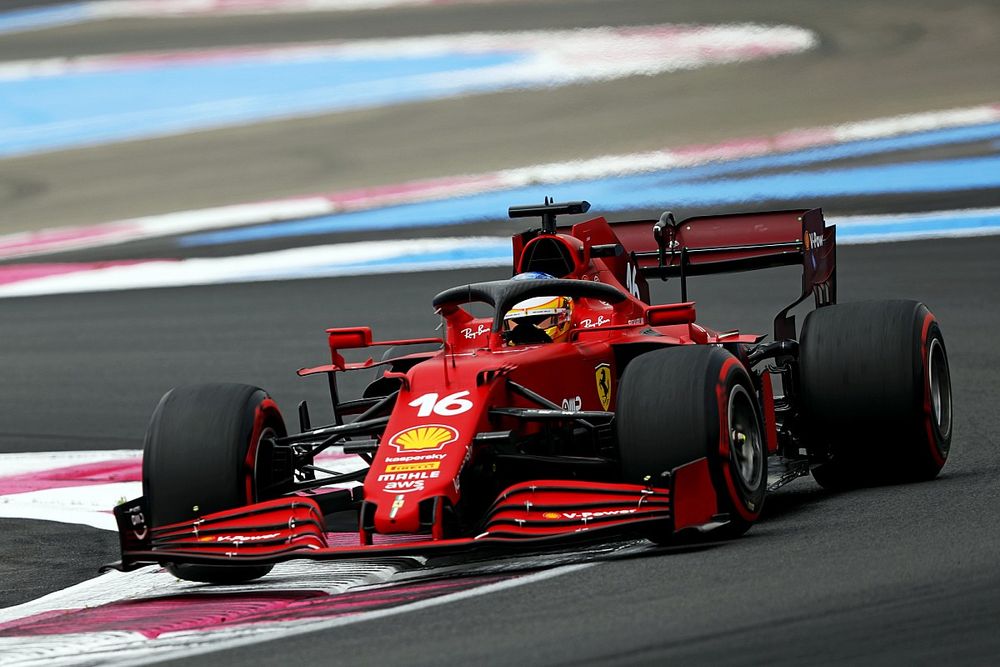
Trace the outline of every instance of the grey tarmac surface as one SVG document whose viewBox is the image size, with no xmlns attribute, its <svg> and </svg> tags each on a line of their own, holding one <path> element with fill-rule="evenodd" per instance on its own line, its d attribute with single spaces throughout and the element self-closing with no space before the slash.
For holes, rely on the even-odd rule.
<svg viewBox="0 0 1000 667">
<path fill-rule="evenodd" d="M 30 601 L 51 592 L 80 582 L 96 575 L 96 565 L 116 560 L 117 534 L 84 526 L 71 527 L 65 524 L 45 521 L 30 522 L 18 519 L 0 519 L 0 531 L 5 543 L 0 560 L 0 581 L 4 582 L 0 592 L 0 608 Z"/>
<path fill-rule="evenodd" d="M 534 93 L 512 93 L 295 121 L 0 162 L 0 232 L 472 171 L 737 137 L 896 113 L 997 102 L 1000 10 L 995 2 L 888 1 L 879 3 L 772 0 L 766 3 L 629 0 L 594 2 L 540 2 L 335 15 L 214 20 L 109 22 L 0 37 L 0 60 L 95 52 L 464 31 L 683 21 L 753 20 L 803 25 L 820 33 L 820 50 L 787 59 Z M 769 498 L 764 521 L 740 541 L 704 551 L 605 563 L 559 578 L 430 609 L 182 662 L 286 664 L 305 661 L 395 664 L 662 664 L 671 659 L 700 664 L 939 664 L 993 664 L 1000 655 L 1000 530 L 995 519 L 1000 493 L 997 447 L 1000 352 L 994 343 L 1000 317 L 1000 237 L 839 248 L 841 299 L 921 298 L 939 315 L 948 346 L 955 390 L 956 430 L 951 458 L 940 479 L 929 483 L 832 494 L 803 479 Z M 321 381 L 296 379 L 293 369 L 325 360 L 326 326 L 371 324 L 379 336 L 424 336 L 437 324 L 428 304 L 434 292 L 454 284 L 503 276 L 500 270 L 348 278 L 1 300 L 0 452 L 138 448 L 149 415 L 163 391 L 178 383 L 229 380 L 258 384 L 270 390 L 287 414 L 305 397 L 321 419 L 326 391 Z M 0 605 L 13 604 L 92 576 L 99 564 L 115 558 L 115 535 L 51 522 L 2 520 Z M 798 275 L 783 270 L 691 282 L 703 323 L 769 332 L 771 315 L 795 294 Z M 817 204 L 844 211 L 911 210 L 997 204 L 996 192 Z"/>
<path fill-rule="evenodd" d="M 797 25 L 816 31 L 821 44 L 809 53 L 757 62 L 537 91 L 492 94 L 367 111 L 265 123 L 247 127 L 5 160 L 0 171 L 0 233 L 72 224 L 101 222 L 134 216 L 504 168 L 729 139 L 899 114 L 996 102 L 1000 95 L 995 63 L 1000 61 L 1000 4 L 988 1 L 903 0 L 826 2 L 822 0 L 770 0 L 766 3 L 639 0 L 583 0 L 579 2 L 544 1 L 365 12 L 216 19 L 112 21 L 0 37 L 0 60 L 86 53 L 443 33 L 484 30 L 520 30 L 683 22 L 759 22 Z"/>
<path fill-rule="evenodd" d="M 831 494 L 802 479 L 770 498 L 764 521 L 742 540 L 705 551 L 599 564 L 564 577 L 405 615 L 218 654 L 219 665 L 328 660 L 332 654 L 362 664 L 422 664 L 475 661 L 487 664 L 660 664 L 671 658 L 703 664 L 806 663 L 927 663 L 947 657 L 969 665 L 990 662 L 1000 648 L 995 628 L 1000 618 L 1000 529 L 995 520 L 1000 494 L 1000 463 L 996 455 L 1000 419 L 992 406 L 1000 392 L 1000 354 L 993 341 L 1000 311 L 1000 237 L 841 247 L 838 252 L 841 300 L 897 297 L 923 299 L 939 317 L 947 342 L 955 391 L 956 423 L 951 459 L 937 482 Z M 418 274 L 4 300 L 0 302 L 0 321 L 17 324 L 9 340 L 33 342 L 9 352 L 0 399 L 15 419 L 13 430 L 76 448 L 139 446 L 144 424 L 161 392 L 178 381 L 236 380 L 257 383 L 271 391 L 288 414 L 303 396 L 322 405 L 323 388 L 295 378 L 292 369 L 322 358 L 324 326 L 371 323 L 379 336 L 426 335 L 435 323 L 427 305 L 431 294 L 448 285 L 502 276 L 498 271 Z M 745 330 L 768 331 L 770 317 L 797 289 L 795 270 L 780 269 L 736 278 L 703 278 L 690 284 L 702 322 L 722 328 L 739 322 Z M 37 589 L 41 573 L 58 561 L 60 569 L 87 578 L 99 561 L 71 546 L 81 537 L 113 559 L 114 536 L 56 524 L 22 522 L 19 554 L 34 566 L 5 573 L 14 590 Z M 36 440 L 6 432 L 1 443 L 4 451 L 34 448 Z M 86 434 L 86 442 L 70 440 L 73 433 Z"/>
<path fill-rule="evenodd" d="M 29 10 L 49 6 L 54 6 L 67 4 L 66 0 L 5 0 L 1 8 L 4 12 L 16 10 Z"/>
</svg>

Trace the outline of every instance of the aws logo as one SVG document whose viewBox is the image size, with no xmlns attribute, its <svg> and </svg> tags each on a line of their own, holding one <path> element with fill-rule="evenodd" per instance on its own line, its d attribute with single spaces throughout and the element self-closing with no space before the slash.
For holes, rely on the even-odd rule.
<svg viewBox="0 0 1000 667">
<path fill-rule="evenodd" d="M 456 441 L 459 435 L 456 429 L 445 425 L 425 425 L 407 428 L 393 435 L 388 442 L 400 452 L 427 451 L 434 451 L 441 450 L 446 445 Z"/>
</svg>

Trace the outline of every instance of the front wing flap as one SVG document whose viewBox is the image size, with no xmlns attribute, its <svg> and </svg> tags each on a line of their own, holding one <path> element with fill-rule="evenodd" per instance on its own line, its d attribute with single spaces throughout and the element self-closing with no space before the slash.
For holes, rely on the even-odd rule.
<svg viewBox="0 0 1000 667">
<path fill-rule="evenodd" d="M 294 559 L 333 560 L 360 558 L 436 555 L 466 551 L 532 551 L 579 542 L 599 541 L 622 535 L 639 535 L 719 525 L 714 492 L 710 486 L 707 462 L 703 459 L 674 470 L 665 489 L 638 485 L 559 480 L 541 480 L 517 484 L 505 490 L 486 514 L 482 532 L 474 537 L 434 540 L 428 536 L 379 536 L 387 541 L 370 545 L 343 545 L 342 534 L 327 533 L 319 505 L 309 497 L 287 497 L 206 515 L 195 520 L 151 528 L 146 524 L 147 510 L 143 497 L 116 507 L 123 561 L 108 567 L 127 570 L 157 563 L 228 564 L 274 563 Z M 673 502 L 679 487 L 684 493 L 680 503 Z"/>
</svg>

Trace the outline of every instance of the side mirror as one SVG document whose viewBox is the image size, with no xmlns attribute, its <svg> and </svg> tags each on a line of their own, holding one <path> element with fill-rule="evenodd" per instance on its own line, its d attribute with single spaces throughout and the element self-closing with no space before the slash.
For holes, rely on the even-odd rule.
<svg viewBox="0 0 1000 667">
<path fill-rule="evenodd" d="M 696 319 L 695 302 L 683 302 L 685 303 L 668 304 L 652 306 L 648 307 L 645 312 L 646 321 L 648 325 L 653 327 L 694 323 Z"/>
<path fill-rule="evenodd" d="M 372 332 L 370 327 L 352 327 L 348 328 L 339 328 L 327 329 L 329 347 L 333 350 L 341 349 L 364 348 L 372 345 Z"/>
</svg>

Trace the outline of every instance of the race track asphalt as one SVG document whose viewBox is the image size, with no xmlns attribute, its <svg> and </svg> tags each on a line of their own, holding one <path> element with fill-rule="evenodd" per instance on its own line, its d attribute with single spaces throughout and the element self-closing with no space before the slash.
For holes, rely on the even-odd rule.
<svg viewBox="0 0 1000 667">
<path fill-rule="evenodd" d="M 494 664 L 661 664 L 671 658 L 703 664 L 935 662 L 950 656 L 966 663 L 986 663 L 1000 648 L 995 628 L 1000 619 L 1000 528 L 995 519 L 1000 493 L 996 435 L 1000 421 L 993 406 L 1000 391 L 1000 355 L 992 341 L 999 325 L 1000 237 L 844 247 L 838 251 L 841 300 L 899 297 L 924 300 L 940 319 L 947 342 L 955 391 L 956 421 L 952 455 L 941 477 L 933 482 L 832 494 L 803 479 L 770 498 L 765 521 L 740 541 L 705 551 L 604 563 L 558 578 L 397 617 L 217 654 L 218 665 L 338 659 L 364 664 L 430 664 L 442 661 Z M 380 336 L 426 335 L 435 322 L 427 306 L 429 295 L 450 284 L 501 276 L 501 271 L 418 274 L 4 300 L 0 304 L 0 320 L 18 325 L 12 340 L 32 340 L 32 347 L 11 355 L 0 400 L 24 421 L 16 429 L 81 448 L 138 446 L 146 418 L 161 392 L 178 381 L 231 380 L 255 382 L 269 389 L 289 413 L 300 397 L 321 401 L 322 391 L 309 392 L 291 371 L 323 356 L 323 326 L 371 323 Z M 691 283 L 701 321 L 723 328 L 738 323 L 748 330 L 767 331 L 770 316 L 795 290 L 797 276 L 781 268 L 743 280 L 708 278 Z M 13 590 L 26 590 L 51 565 L 83 576 L 95 568 L 94 553 L 80 553 L 71 565 L 52 539 L 68 548 L 83 536 L 106 546 L 106 559 L 113 559 L 113 536 L 56 524 L 21 522 L 19 551 L 38 567 L 5 573 Z M 34 439 L 5 434 L 4 449 L 31 448 Z M 85 443 L 70 440 L 74 433 L 87 434 Z"/>
<path fill-rule="evenodd" d="M 843 247 L 838 250 L 841 300 L 911 297 L 925 301 L 940 319 L 951 361 L 956 413 L 953 453 L 940 479 L 932 482 L 833 494 L 802 479 L 769 498 L 764 521 L 740 541 L 707 550 L 601 563 L 564 576 L 428 609 L 213 655 L 219 667 L 249 663 L 456 664 L 834 664 L 994 664 L 1000 656 L 1000 555 L 998 435 L 1000 292 L 1000 236 Z M 730 138 L 892 114 L 996 102 L 997 3 L 888 0 L 880 3 L 773 0 L 763 3 L 635 0 L 550 1 L 344 15 L 100 23 L 0 37 L 0 60 L 117 51 L 482 30 L 687 21 L 753 20 L 806 26 L 821 34 L 820 50 L 782 60 L 533 93 L 510 93 L 294 121 L 3 161 L 0 173 L 0 231 L 104 220 L 133 215 Z M 162 392 L 178 383 L 229 380 L 267 387 L 288 415 L 303 398 L 322 416 L 323 382 L 295 378 L 294 369 L 325 360 L 324 327 L 370 323 L 378 336 L 424 336 L 437 324 L 428 304 L 434 293 L 451 285 L 505 275 L 500 269 L 165 289 L 0 300 L 2 350 L 0 452 L 139 448 L 147 419 Z M 116 558 L 112 533 L 42 521 L 1 520 L 0 607 L 20 602 L 94 575 L 98 565 Z M 690 286 L 702 321 L 712 326 L 767 332 L 772 314 L 795 295 L 798 275 L 781 269 L 753 275 L 701 279 Z M 921 208 L 996 205 L 995 193 L 921 198 Z M 915 210 L 912 200 L 839 204 L 846 210 Z"/>
</svg>

